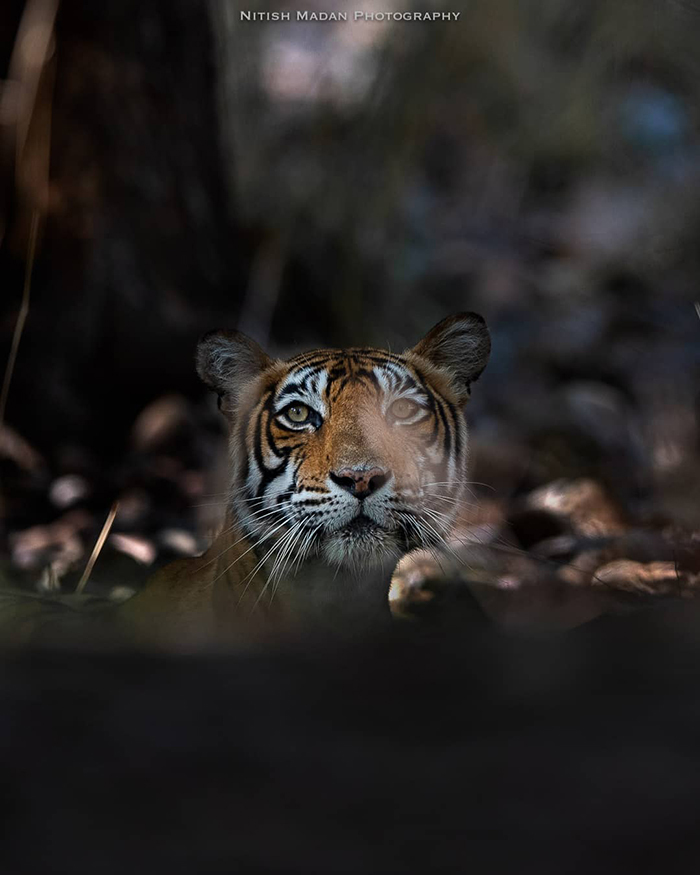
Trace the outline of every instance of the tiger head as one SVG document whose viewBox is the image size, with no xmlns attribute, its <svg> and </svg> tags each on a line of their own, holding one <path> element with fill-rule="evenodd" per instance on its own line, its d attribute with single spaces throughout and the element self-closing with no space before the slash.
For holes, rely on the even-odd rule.
<svg viewBox="0 0 700 875">
<path fill-rule="evenodd" d="M 229 423 L 232 475 L 229 504 L 245 535 L 268 551 L 271 561 L 299 563 L 314 555 L 330 564 L 358 569 L 398 558 L 415 547 L 439 545 L 449 531 L 464 494 L 468 440 L 463 408 L 470 395 L 470 384 L 481 375 L 490 354 L 490 337 L 482 317 L 466 312 L 441 321 L 413 348 L 399 354 L 372 348 L 314 350 L 283 361 L 271 359 L 253 340 L 236 331 L 214 331 L 202 337 L 197 350 L 197 371 L 205 383 L 219 395 L 219 404 Z"/>
</svg>

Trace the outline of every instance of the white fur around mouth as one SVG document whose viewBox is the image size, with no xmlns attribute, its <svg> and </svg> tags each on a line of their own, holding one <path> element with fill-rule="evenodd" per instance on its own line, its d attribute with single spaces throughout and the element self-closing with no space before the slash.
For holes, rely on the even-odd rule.
<svg viewBox="0 0 700 875">
<path fill-rule="evenodd" d="M 390 555 L 397 554 L 397 544 L 393 534 L 370 518 L 359 515 L 341 528 L 328 535 L 323 546 L 323 552 L 327 561 L 334 565 L 342 565 L 348 563 L 353 566 L 359 564 L 366 567 L 380 564 Z"/>
<path fill-rule="evenodd" d="M 362 533 L 369 532 L 383 528 L 375 521 L 369 517 L 363 514 L 358 514 L 348 523 L 338 530 L 339 533 L 347 533 L 347 536 L 361 536 Z"/>
</svg>

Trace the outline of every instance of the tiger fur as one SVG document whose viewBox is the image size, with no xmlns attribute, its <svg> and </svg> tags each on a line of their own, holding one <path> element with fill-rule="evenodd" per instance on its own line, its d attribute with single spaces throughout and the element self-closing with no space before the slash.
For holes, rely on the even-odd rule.
<svg viewBox="0 0 700 875">
<path fill-rule="evenodd" d="M 175 562 L 154 576 L 143 591 L 121 609 L 144 629 L 191 629 L 196 623 L 226 631 L 237 624 L 278 619 L 291 623 L 318 619 L 346 625 L 354 620 L 363 625 L 388 614 L 388 591 L 393 570 L 399 558 L 418 547 L 438 547 L 447 537 L 464 496 L 468 437 L 463 411 L 472 383 L 481 375 L 490 354 L 490 337 L 482 317 L 464 312 L 441 321 L 415 347 L 400 354 L 372 348 L 314 350 L 283 361 L 271 359 L 253 340 L 236 331 L 214 331 L 202 337 L 197 350 L 197 371 L 207 386 L 216 393 L 228 427 L 231 469 L 224 528 L 203 557 Z"/>
</svg>

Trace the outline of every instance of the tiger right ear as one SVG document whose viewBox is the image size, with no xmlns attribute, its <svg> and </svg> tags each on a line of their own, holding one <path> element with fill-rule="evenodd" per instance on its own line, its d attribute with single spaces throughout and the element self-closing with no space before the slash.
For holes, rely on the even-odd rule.
<svg viewBox="0 0 700 875">
<path fill-rule="evenodd" d="M 435 366 L 446 371 L 450 376 L 459 401 L 463 404 L 469 398 L 471 383 L 477 380 L 485 368 L 489 358 L 491 347 L 490 335 L 484 320 L 479 314 L 467 312 L 450 316 L 439 323 L 413 348 L 413 352 L 427 360 Z"/>
<path fill-rule="evenodd" d="M 198 375 L 207 386 L 219 395 L 219 407 L 226 413 L 230 413 L 244 386 L 271 364 L 271 360 L 258 344 L 250 338 L 236 330 L 219 330 L 206 333 L 198 342 L 196 354 L 196 367 Z"/>
</svg>

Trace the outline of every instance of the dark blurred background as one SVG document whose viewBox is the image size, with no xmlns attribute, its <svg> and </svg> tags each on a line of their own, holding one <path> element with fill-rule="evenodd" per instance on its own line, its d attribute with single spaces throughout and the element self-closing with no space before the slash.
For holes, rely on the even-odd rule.
<svg viewBox="0 0 700 875">
<path fill-rule="evenodd" d="M 487 521 L 510 519 L 534 489 L 592 481 L 628 526 L 693 531 L 698 527 L 700 320 L 695 308 L 700 277 L 700 10 L 682 0 L 469 0 L 457 22 L 246 22 L 231 0 L 97 3 L 86 0 L 5 0 L 0 9 L 0 341 L 5 362 L 17 329 L 33 236 L 37 240 L 27 315 L 11 377 L 1 438 L 0 544 L 5 578 L 27 584 L 67 581 L 82 567 L 113 501 L 120 505 L 107 547 L 93 574 L 140 580 L 154 563 L 200 550 L 217 521 L 225 482 L 222 430 L 213 402 L 193 374 L 196 337 L 209 328 L 237 326 L 280 355 L 312 345 L 410 345 L 446 313 L 471 309 L 485 315 L 493 334 L 493 358 L 470 403 L 474 478 Z M 309 11 L 345 11 L 345 3 L 304 3 Z M 246 4 L 253 11 L 297 9 L 281 2 Z M 363 11 L 384 10 L 373 0 L 361 0 Z M 525 548 L 543 535 L 529 533 L 519 539 Z M 404 8 L 443 10 L 438 1 Z"/>
</svg>

